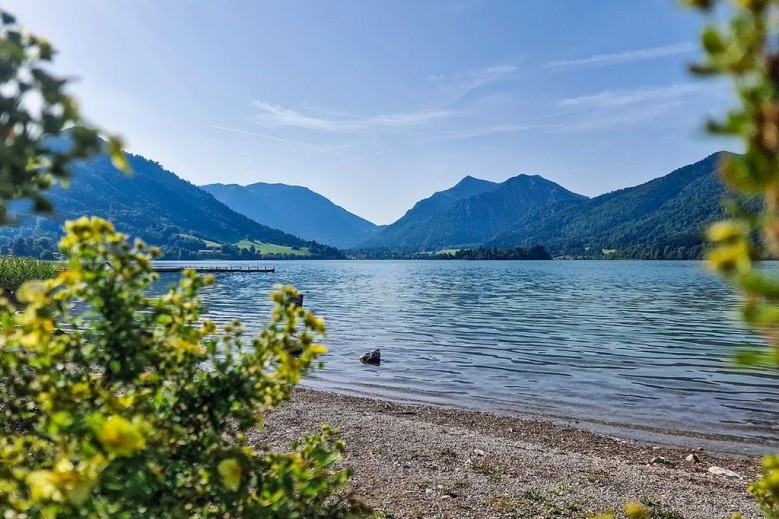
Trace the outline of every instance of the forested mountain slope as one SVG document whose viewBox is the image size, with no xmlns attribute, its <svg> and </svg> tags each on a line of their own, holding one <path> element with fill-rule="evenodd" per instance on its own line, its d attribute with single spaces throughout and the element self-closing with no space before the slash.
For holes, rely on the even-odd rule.
<svg viewBox="0 0 779 519">
<path fill-rule="evenodd" d="M 158 163 L 137 155 L 127 154 L 133 173 L 127 176 L 114 168 L 108 156 L 101 155 L 74 165 L 71 187 L 67 189 L 58 186 L 51 190 L 50 195 L 56 214 L 49 216 L 23 216 L 19 225 L 1 230 L 6 241 L 18 238 L 47 236 L 53 239 L 60 235 L 63 221 L 86 215 L 96 215 L 112 221 L 118 230 L 163 248 L 170 257 L 175 257 L 183 251 L 193 253 L 223 244 L 227 246 L 225 252 L 232 256 L 240 253 L 239 242 L 252 243 L 256 250 L 263 244 L 273 245 L 275 250 L 305 250 L 316 256 L 339 257 L 341 253 L 335 249 L 305 240 L 258 223 L 232 210 L 205 191 L 166 170 Z"/>
<path fill-rule="evenodd" d="M 232 184 L 209 184 L 201 187 L 235 211 L 246 216 L 259 223 L 287 232 L 296 236 L 341 248 L 349 248 L 369 238 L 378 229 L 376 225 L 358 216 L 335 204 L 325 197 L 304 187 L 281 184 L 260 183 L 243 186 Z"/>
<path fill-rule="evenodd" d="M 450 190 L 438 193 L 420 202 L 401 219 L 378 233 L 366 243 L 362 247 L 414 250 L 433 250 L 477 245 L 482 244 L 505 231 L 508 225 L 548 205 L 568 201 L 581 200 L 585 198 L 537 175 L 519 175 L 499 184 L 490 183 L 467 177 Z"/>
<path fill-rule="evenodd" d="M 487 243 L 492 246 L 514 246 L 541 243 L 553 254 L 601 254 L 603 250 L 617 254 L 632 250 L 638 258 L 651 251 L 685 257 L 699 257 L 703 243 L 703 228 L 723 214 L 722 199 L 724 190 L 716 177 L 717 165 L 723 153 L 716 153 L 700 161 L 638 186 L 627 188 L 582 201 L 549 206 L 514 223 L 508 231 Z"/>
</svg>

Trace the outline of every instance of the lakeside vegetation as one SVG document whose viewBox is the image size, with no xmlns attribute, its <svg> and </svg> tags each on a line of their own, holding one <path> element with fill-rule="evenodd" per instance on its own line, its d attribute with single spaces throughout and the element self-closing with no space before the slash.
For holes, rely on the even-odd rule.
<svg viewBox="0 0 779 519">
<path fill-rule="evenodd" d="M 169 247 L 162 249 L 162 258 L 172 260 L 272 260 L 295 259 L 342 259 L 346 256 L 336 249 L 312 243 L 306 246 L 287 246 L 253 240 L 244 239 L 235 243 L 225 244 L 184 234 L 173 236 L 174 240 Z M 12 238 L 0 236 L 0 255 L 52 260 L 58 256 L 57 247 L 57 237 L 52 234 Z"/>
<path fill-rule="evenodd" d="M 463 249 L 451 252 L 446 252 L 438 253 L 433 255 L 433 259 L 449 260 L 453 259 L 466 260 L 552 260 L 551 254 L 541 245 L 535 245 L 527 249 L 522 247 L 518 247 L 511 249 L 486 248 L 482 247 Z"/>
<path fill-rule="evenodd" d="M 0 288 L 4 291 L 14 291 L 18 288 L 25 282 L 33 280 L 42 280 L 54 278 L 61 268 L 61 265 L 55 262 L 22 257 L 2 256 L 0 259 Z"/>
</svg>

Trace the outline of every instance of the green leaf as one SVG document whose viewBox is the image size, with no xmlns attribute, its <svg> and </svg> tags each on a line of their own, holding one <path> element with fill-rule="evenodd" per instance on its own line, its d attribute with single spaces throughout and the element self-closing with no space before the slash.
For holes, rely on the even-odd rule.
<svg viewBox="0 0 779 519">
<path fill-rule="evenodd" d="M 130 165 L 124 152 L 122 143 L 117 137 L 111 137 L 108 142 L 108 150 L 113 166 L 117 169 L 125 173 L 130 173 L 131 171 Z"/>
</svg>

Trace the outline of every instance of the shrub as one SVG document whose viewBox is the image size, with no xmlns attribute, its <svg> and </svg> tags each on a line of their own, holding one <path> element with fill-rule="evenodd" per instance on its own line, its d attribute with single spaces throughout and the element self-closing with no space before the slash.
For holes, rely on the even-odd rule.
<svg viewBox="0 0 779 519">
<path fill-rule="evenodd" d="M 47 279 L 55 277 L 58 270 L 58 265 L 51 261 L 35 260 L 37 259 L 8 256 L 4 256 L 0 258 L 0 289 L 10 292 L 15 291 L 24 281 Z"/>
<path fill-rule="evenodd" d="M 144 293 L 156 277 L 151 263 L 157 252 L 138 241 L 133 247 L 104 220 L 83 218 L 67 224 L 67 233 L 60 245 L 69 267 L 51 280 L 27 282 L 18 291 L 25 308 L 17 315 L 5 304 L 0 312 L 0 501 L 6 517 L 247 517 L 292 518 L 343 517 L 357 508 L 338 504 L 337 494 L 349 478 L 349 471 L 331 469 L 343 453 L 343 445 L 329 428 L 303 439 L 288 452 L 278 453 L 248 445 L 243 432 L 262 423 L 264 412 L 280 404 L 326 349 L 313 340 L 324 332 L 323 321 L 291 302 L 298 294 L 288 286 L 273 294 L 275 305 L 268 326 L 253 340 L 245 342 L 240 322 L 218 329 L 213 322 L 201 319 L 198 291 L 213 280 L 189 271 L 161 297 L 150 297 Z"/>
<path fill-rule="evenodd" d="M 155 278 L 151 262 L 158 252 L 137 241 L 133 246 L 105 220 L 84 218 L 70 223 L 59 247 L 68 260 L 67 271 L 50 272 L 51 265 L 27 260 L 6 264 L 7 289 L 30 277 L 51 279 L 23 283 L 18 292 L 21 312 L 0 299 L 0 505 L 4 519 L 38 517 L 226 517 L 296 518 L 341 517 L 359 509 L 337 494 L 349 478 L 348 470 L 333 470 L 345 447 L 327 426 L 281 453 L 248 445 L 243 432 L 262 423 L 263 413 L 282 402 L 325 349 L 313 340 L 324 332 L 323 321 L 291 302 L 299 295 L 289 286 L 272 295 L 276 304 L 268 326 L 248 343 L 238 322 L 219 330 L 214 323 L 200 318 L 199 290 L 213 280 L 188 272 L 160 298 L 144 294 Z M 83 122 L 74 100 L 64 92 L 68 81 L 52 75 L 44 69 L 55 53 L 49 41 L 26 32 L 10 14 L 0 10 L 0 86 L 4 96 L 0 105 L 0 225 L 8 222 L 8 202 L 28 198 L 37 212 L 52 210 L 44 192 L 56 182 L 67 184 L 70 163 L 106 148 L 117 168 L 128 169 L 118 138 L 100 141 L 98 130 Z"/>
<path fill-rule="evenodd" d="M 739 102 L 723 119 L 708 122 L 711 132 L 741 139 L 745 145 L 746 153 L 727 157 L 721 166 L 722 179 L 731 192 L 742 197 L 759 199 L 760 204 L 730 203 L 732 218 L 715 224 L 708 229 L 708 237 L 712 246 L 708 255 L 709 263 L 744 294 L 743 319 L 767 338 L 767 348 L 739 352 L 737 360 L 746 365 L 779 366 L 779 284 L 774 275 L 755 264 L 754 258 L 768 255 L 779 259 L 779 48 L 775 45 L 779 34 L 776 18 L 779 0 L 744 0 L 727 3 L 716 0 L 687 0 L 688 4 L 712 14 L 713 21 L 703 31 L 701 41 L 706 56 L 702 63 L 693 66 L 693 71 L 705 75 L 723 75 L 732 80 Z M 779 519 L 779 458 L 771 456 L 764 458 L 765 475 L 750 488 L 766 517 Z M 726 26 L 718 22 L 724 12 L 730 17 Z M 749 211 L 749 206 L 762 205 L 761 212 Z"/>
</svg>

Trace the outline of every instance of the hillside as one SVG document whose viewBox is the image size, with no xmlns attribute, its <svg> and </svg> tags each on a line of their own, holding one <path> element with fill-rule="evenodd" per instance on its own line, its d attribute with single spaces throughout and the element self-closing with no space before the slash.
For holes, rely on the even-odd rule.
<svg viewBox="0 0 779 519">
<path fill-rule="evenodd" d="M 304 187 L 281 184 L 256 183 L 246 186 L 234 184 L 210 184 L 201 187 L 233 210 L 248 217 L 257 222 L 309 240 L 313 240 L 340 248 L 348 248 L 366 240 L 378 229 L 376 225 L 338 206 L 325 197 Z"/>
<path fill-rule="evenodd" d="M 53 241 L 60 235 L 63 221 L 85 215 L 96 215 L 112 220 L 118 230 L 163 248 L 168 258 L 191 257 L 201 251 L 208 251 L 208 256 L 247 257 L 258 257 L 265 246 L 278 254 L 301 254 L 319 257 L 340 257 L 339 251 L 286 233 L 258 223 L 232 210 L 208 193 L 163 168 L 160 164 L 137 155 L 127 155 L 133 174 L 125 175 L 114 168 L 107 156 L 101 155 L 75 165 L 70 189 L 55 187 L 50 194 L 56 213 L 47 217 L 23 217 L 19 226 L 1 230 L 6 242 L 19 238 L 48 236 Z M 237 244 L 242 241 L 246 251 L 241 251 Z"/>
<path fill-rule="evenodd" d="M 585 197 L 571 192 L 554 183 L 536 175 L 519 175 L 499 184 L 467 177 L 451 189 L 438 193 L 418 203 L 401 219 L 379 232 L 370 240 L 362 244 L 363 248 L 414 250 L 432 250 L 480 245 L 503 233 L 512 223 L 547 206 L 569 201 L 583 200 Z"/>
<path fill-rule="evenodd" d="M 724 191 L 716 177 L 717 164 L 723 153 L 716 153 L 698 162 L 681 168 L 669 174 L 638 186 L 627 188 L 582 201 L 549 206 L 515 222 L 508 231 L 488 242 L 490 246 L 517 246 L 541 243 L 553 254 L 598 255 L 605 251 L 625 257 L 641 257 L 654 256 L 687 258 L 700 256 L 703 243 L 702 230 L 709 223 L 722 216 L 723 212 L 721 201 Z"/>
</svg>

